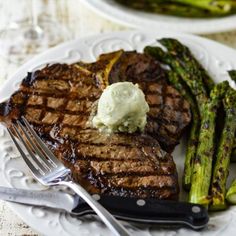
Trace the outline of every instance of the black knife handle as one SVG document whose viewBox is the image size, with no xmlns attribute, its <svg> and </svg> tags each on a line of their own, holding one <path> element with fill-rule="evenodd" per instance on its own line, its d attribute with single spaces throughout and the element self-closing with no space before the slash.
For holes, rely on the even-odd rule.
<svg viewBox="0 0 236 236">
<path fill-rule="evenodd" d="M 115 216 L 119 219 L 135 222 L 142 223 L 168 225 L 172 225 L 176 226 L 181 225 L 189 227 L 197 230 L 205 227 L 209 219 L 207 209 L 201 205 L 184 202 L 172 201 L 167 200 L 145 199 L 130 198 L 124 197 L 108 196 L 102 195 L 98 201 L 108 210 Z M 93 213 L 90 207 L 82 200 L 79 205 L 74 209 L 73 208 L 73 213 L 77 213 L 81 215 L 85 214 L 89 214 Z"/>
</svg>

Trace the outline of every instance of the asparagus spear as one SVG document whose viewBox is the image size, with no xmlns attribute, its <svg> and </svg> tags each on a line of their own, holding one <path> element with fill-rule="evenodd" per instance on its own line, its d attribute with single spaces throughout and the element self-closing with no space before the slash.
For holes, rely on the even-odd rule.
<svg viewBox="0 0 236 236">
<path fill-rule="evenodd" d="M 176 71 L 182 78 L 186 83 L 190 89 L 192 93 L 196 98 L 197 104 L 201 115 L 202 105 L 208 100 L 208 96 L 207 91 L 204 85 L 202 78 L 198 76 L 199 71 L 196 66 L 192 66 L 192 64 L 189 59 L 184 56 L 187 54 L 188 47 L 179 47 L 179 44 L 177 40 L 173 39 L 170 39 L 164 38 L 158 41 L 169 50 L 168 51 L 170 56 L 170 60 L 172 69 Z"/>
<path fill-rule="evenodd" d="M 225 196 L 226 192 L 226 182 L 228 175 L 228 167 L 230 162 L 230 158 L 234 142 L 234 137 L 236 129 L 236 91 L 231 88 L 229 88 L 225 96 L 224 103 L 224 107 L 226 114 L 224 128 L 220 140 L 219 145 L 216 156 L 216 161 L 213 173 L 211 188 L 212 203 L 211 208 L 213 210 L 221 210 L 226 208 Z"/>
<path fill-rule="evenodd" d="M 170 53 L 177 57 L 188 65 L 189 70 L 192 70 L 193 74 L 195 75 L 194 78 L 201 80 L 203 84 L 205 89 L 208 93 L 208 96 L 215 84 L 213 80 L 209 75 L 205 69 L 203 67 L 195 58 L 192 54 L 188 47 L 180 43 L 178 40 L 169 38 L 164 38 L 158 41 L 168 49 Z"/>
<path fill-rule="evenodd" d="M 203 105 L 201 126 L 199 138 L 199 142 L 193 168 L 191 188 L 190 190 L 189 201 L 195 203 L 202 204 L 206 206 L 209 204 L 209 198 L 208 196 L 211 178 L 212 165 L 212 161 L 215 147 L 214 143 L 215 129 L 216 124 L 215 123 L 217 110 L 220 104 L 221 99 L 223 99 L 226 92 L 229 86 L 228 82 L 226 81 L 216 85 L 212 90 L 210 94 L 210 100 Z"/>
<path fill-rule="evenodd" d="M 169 71 L 168 76 L 168 78 L 170 82 L 181 94 L 189 103 L 191 107 L 192 115 L 192 121 L 188 138 L 187 148 L 185 157 L 185 161 L 183 179 L 183 186 L 186 190 L 190 190 L 193 161 L 196 153 L 196 152 L 198 140 L 200 124 L 200 119 L 199 112 L 196 105 L 196 102 L 193 96 L 190 91 L 188 91 L 187 85 L 183 82 L 182 78 L 177 75 L 178 74 L 173 71 Z M 168 57 L 167 53 L 162 50 L 161 48 L 157 47 L 149 47 L 149 46 L 144 49 L 145 53 L 146 53 L 152 56 L 162 62 L 165 63 L 164 58 Z"/>
<path fill-rule="evenodd" d="M 215 13 L 216 14 L 226 14 L 232 10 L 232 9 L 235 5 L 235 1 L 225 0 L 214 0 L 216 1 L 208 0 L 202 0 L 198 1 L 192 0 L 172 0 L 172 1 L 177 3 L 184 4 L 195 7 L 198 7 L 203 9 L 208 10 Z"/>
<path fill-rule="evenodd" d="M 236 204 L 236 178 L 232 183 L 230 187 L 227 192 L 226 196 L 226 200 L 230 203 L 232 204 Z"/>
</svg>

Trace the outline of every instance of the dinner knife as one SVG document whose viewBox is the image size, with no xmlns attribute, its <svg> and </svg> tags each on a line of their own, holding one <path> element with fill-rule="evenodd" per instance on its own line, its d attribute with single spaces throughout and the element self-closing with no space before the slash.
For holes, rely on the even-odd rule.
<svg viewBox="0 0 236 236">
<path fill-rule="evenodd" d="M 207 209 L 200 205 L 183 202 L 164 200 L 130 198 L 126 197 L 112 196 L 94 194 L 93 197 L 97 200 L 117 218 L 117 219 L 124 220 L 136 223 L 155 224 L 167 226 L 185 226 L 197 230 L 204 228 L 207 224 L 209 219 Z M 64 210 L 72 214 L 80 216 L 91 214 L 95 214 L 91 208 L 78 196 L 61 191 L 49 190 L 37 191 L 0 187 L 0 199 L 7 201 L 36 206 L 40 206 Z"/>
</svg>

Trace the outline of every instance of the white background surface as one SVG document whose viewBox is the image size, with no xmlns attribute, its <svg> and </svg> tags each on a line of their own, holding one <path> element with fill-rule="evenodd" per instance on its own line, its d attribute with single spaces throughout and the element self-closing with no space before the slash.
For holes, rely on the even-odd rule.
<svg viewBox="0 0 236 236">
<path fill-rule="evenodd" d="M 56 2 L 64 6 L 64 10 L 55 14 L 58 19 L 70 27 L 74 34 L 74 37 L 79 37 L 94 34 L 100 32 L 115 30 L 115 31 L 120 30 L 126 29 L 125 27 L 108 21 L 97 15 L 93 12 L 87 9 L 80 4 L 78 0 L 50 0 L 50 2 Z M 7 207 L 6 203 L 0 201 L 0 236 L 13 235 L 30 235 L 28 236 L 39 235 L 32 230 L 25 224 Z M 2 58 L 0 58 L 0 85 L 8 78 L 10 77 L 19 66 L 19 64 L 13 64 Z M 231 32 L 223 33 L 220 34 L 206 35 L 206 37 L 211 38 L 218 41 L 230 46 L 236 48 L 236 31 Z M 1 29 L 4 25 L 3 3 L 6 0 L 0 0 L 0 27 Z"/>
</svg>

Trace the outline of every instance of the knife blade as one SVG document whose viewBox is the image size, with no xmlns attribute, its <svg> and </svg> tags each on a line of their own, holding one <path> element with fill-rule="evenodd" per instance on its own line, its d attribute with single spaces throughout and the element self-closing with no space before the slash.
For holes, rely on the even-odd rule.
<svg viewBox="0 0 236 236">
<path fill-rule="evenodd" d="M 136 223 L 155 224 L 169 226 L 185 226 L 197 230 L 204 228 L 207 224 L 209 219 L 207 209 L 200 205 L 183 202 L 165 200 L 147 199 L 142 199 L 123 197 L 111 196 L 94 194 L 93 197 L 97 200 L 117 218 L 123 220 Z M 88 206 L 84 200 L 77 195 L 70 194 L 62 191 L 48 190 L 39 191 L 0 187 L 0 199 L 7 201 L 19 203 L 36 206 L 40 206 L 63 210 L 75 215 L 82 216 L 88 214 L 95 214 L 92 209 Z"/>
</svg>

